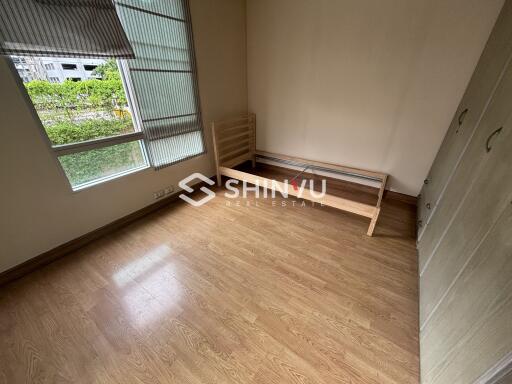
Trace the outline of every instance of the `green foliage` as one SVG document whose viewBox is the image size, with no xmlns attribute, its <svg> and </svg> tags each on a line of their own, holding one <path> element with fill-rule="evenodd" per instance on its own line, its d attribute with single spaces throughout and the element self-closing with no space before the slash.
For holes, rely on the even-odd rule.
<svg viewBox="0 0 512 384">
<path fill-rule="evenodd" d="M 92 79 L 75 82 L 67 80 L 62 83 L 52 83 L 38 79 L 24 84 L 28 93 L 36 109 L 42 118 L 43 123 L 51 124 L 56 119 L 62 119 L 63 117 L 68 120 L 77 118 L 85 112 L 94 111 L 104 111 L 113 112 L 114 109 L 119 109 L 124 108 L 127 104 L 126 96 L 120 79 L 102 80 Z"/>
<path fill-rule="evenodd" d="M 59 122 L 46 128 L 47 134 L 52 144 L 57 145 L 78 142 L 105 137 L 114 136 L 132 131 L 133 124 L 131 118 L 122 118 L 124 119 L 104 120 L 86 120 L 79 123 L 65 122 Z"/>
<path fill-rule="evenodd" d="M 116 60 L 114 59 L 109 59 L 103 64 L 98 65 L 95 70 L 94 69 L 93 75 L 100 75 L 102 79 L 107 80 L 120 80 L 120 75 Z"/>
<path fill-rule="evenodd" d="M 100 177 L 104 177 L 135 168 L 144 165 L 143 155 L 138 142 L 129 142 L 121 144 L 89 151 L 76 153 L 59 157 L 59 159 L 71 184 L 75 186 L 98 179 Z"/>
<path fill-rule="evenodd" d="M 130 169 L 141 165 L 145 162 L 138 142 L 130 142 L 94 150 L 62 156 L 59 159 L 72 185 L 74 186 Z M 114 136 L 133 131 L 131 118 L 110 120 L 87 120 L 79 123 L 61 122 L 46 128 L 48 136 L 53 144 L 57 145 L 84 141 L 104 137 Z"/>
<path fill-rule="evenodd" d="M 59 145 L 80 142 L 98 138 L 115 136 L 133 131 L 133 124 L 130 114 L 126 111 L 127 101 L 120 75 L 115 60 L 110 60 L 95 69 L 95 73 L 100 75 L 102 80 L 92 79 L 75 82 L 67 81 L 60 83 L 36 80 L 24 84 L 43 124 L 50 140 L 53 145 Z M 61 156 L 59 159 L 72 185 L 75 186 L 137 167 L 144 164 L 144 157 L 138 142 L 130 142 L 107 147 Z"/>
</svg>

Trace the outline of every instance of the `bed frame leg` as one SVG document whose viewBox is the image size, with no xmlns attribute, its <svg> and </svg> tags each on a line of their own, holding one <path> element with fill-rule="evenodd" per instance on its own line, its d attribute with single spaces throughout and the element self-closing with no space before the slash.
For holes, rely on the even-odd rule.
<svg viewBox="0 0 512 384">
<path fill-rule="evenodd" d="M 378 199 L 374 214 L 371 220 L 368 230 L 367 235 L 371 237 L 372 236 L 380 213 L 382 200 L 384 194 L 388 176 L 386 175 L 385 175 L 382 180 L 378 195 Z"/>
<path fill-rule="evenodd" d="M 380 207 L 376 207 L 375 210 L 375 212 L 371 220 L 368 230 L 367 235 L 371 237 L 372 236 L 380 213 Z"/>
<path fill-rule="evenodd" d="M 214 149 L 214 154 L 216 170 L 217 184 L 220 187 L 222 184 L 220 169 L 219 170 L 220 165 L 220 161 L 219 157 L 220 157 L 217 140 L 216 130 L 215 126 L 215 122 L 212 122 L 211 129 L 212 129 L 212 133 Z"/>
<path fill-rule="evenodd" d="M 251 158 L 252 162 L 252 168 L 256 168 L 256 116 L 254 113 L 249 115 L 249 120 L 252 136 L 251 148 L 252 156 Z"/>
</svg>

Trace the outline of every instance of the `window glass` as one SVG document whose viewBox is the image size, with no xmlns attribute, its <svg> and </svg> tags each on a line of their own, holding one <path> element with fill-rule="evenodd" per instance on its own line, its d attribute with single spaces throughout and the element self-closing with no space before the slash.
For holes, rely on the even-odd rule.
<svg viewBox="0 0 512 384">
<path fill-rule="evenodd" d="M 147 163 L 141 141 L 134 141 L 97 149 L 60 156 L 59 160 L 74 190 L 81 188 L 92 182 L 96 183 L 103 179 L 117 175 L 147 167 Z"/>
<path fill-rule="evenodd" d="M 67 70 L 75 70 L 77 69 L 77 65 L 75 64 L 63 63 L 62 65 L 62 69 Z"/>
<path fill-rule="evenodd" d="M 86 79 L 80 78 L 80 71 L 74 71 L 77 75 L 64 80 L 49 73 L 55 66 L 50 63 L 43 64 L 49 58 L 35 57 L 17 57 L 13 61 L 50 141 L 73 189 L 78 189 L 149 166 L 141 136 L 120 137 L 135 132 L 132 115 L 116 60 L 87 59 L 88 66 L 92 71 L 89 75 L 95 78 Z M 65 61 L 66 66 L 82 67 L 83 59 L 61 58 L 53 58 L 58 63 Z M 114 141 L 109 146 L 109 139 Z M 101 138 L 100 142 L 93 141 Z"/>
<path fill-rule="evenodd" d="M 70 77 L 63 81 L 56 77 L 47 77 L 47 74 L 34 72 L 37 80 L 25 81 L 25 86 L 35 108 L 52 144 L 57 145 L 67 144 L 105 137 L 109 137 L 134 132 L 134 127 L 125 92 L 117 64 L 115 60 L 97 60 L 103 62 L 97 66 L 93 72 L 98 78 L 83 79 L 79 77 Z M 37 62 L 37 58 L 31 58 Z M 23 80 L 29 80 L 26 76 Z"/>
</svg>

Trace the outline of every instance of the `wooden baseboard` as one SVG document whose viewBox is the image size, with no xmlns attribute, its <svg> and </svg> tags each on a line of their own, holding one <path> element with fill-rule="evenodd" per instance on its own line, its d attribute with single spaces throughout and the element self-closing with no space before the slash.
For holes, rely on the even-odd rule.
<svg viewBox="0 0 512 384">
<path fill-rule="evenodd" d="M 386 190 L 384 194 L 384 199 L 389 199 L 398 201 L 411 205 L 417 206 L 417 197 L 412 196 L 388 190 Z"/>
<path fill-rule="evenodd" d="M 166 206 L 178 199 L 181 192 L 177 192 L 171 195 L 145 207 L 139 210 L 129 214 L 106 225 L 56 247 L 7 270 L 0 273 L 0 286 L 6 284 L 22 277 L 27 274 L 48 264 L 76 250 L 133 222 Z M 196 188 L 202 184 L 206 186 L 205 182 L 200 182 L 194 185 Z"/>
</svg>

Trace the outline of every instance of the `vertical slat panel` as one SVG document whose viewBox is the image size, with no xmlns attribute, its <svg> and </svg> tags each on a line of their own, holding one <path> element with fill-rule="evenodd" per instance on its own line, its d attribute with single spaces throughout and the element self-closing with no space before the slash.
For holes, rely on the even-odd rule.
<svg viewBox="0 0 512 384">
<path fill-rule="evenodd" d="M 123 0 L 117 2 L 117 8 L 128 36 L 134 48 L 136 58 L 127 62 L 137 101 L 143 131 L 152 165 L 157 168 L 162 168 L 205 152 L 202 120 L 199 99 L 194 49 L 188 1 L 182 0 L 156 1 L 147 2 L 136 0 Z"/>
</svg>

